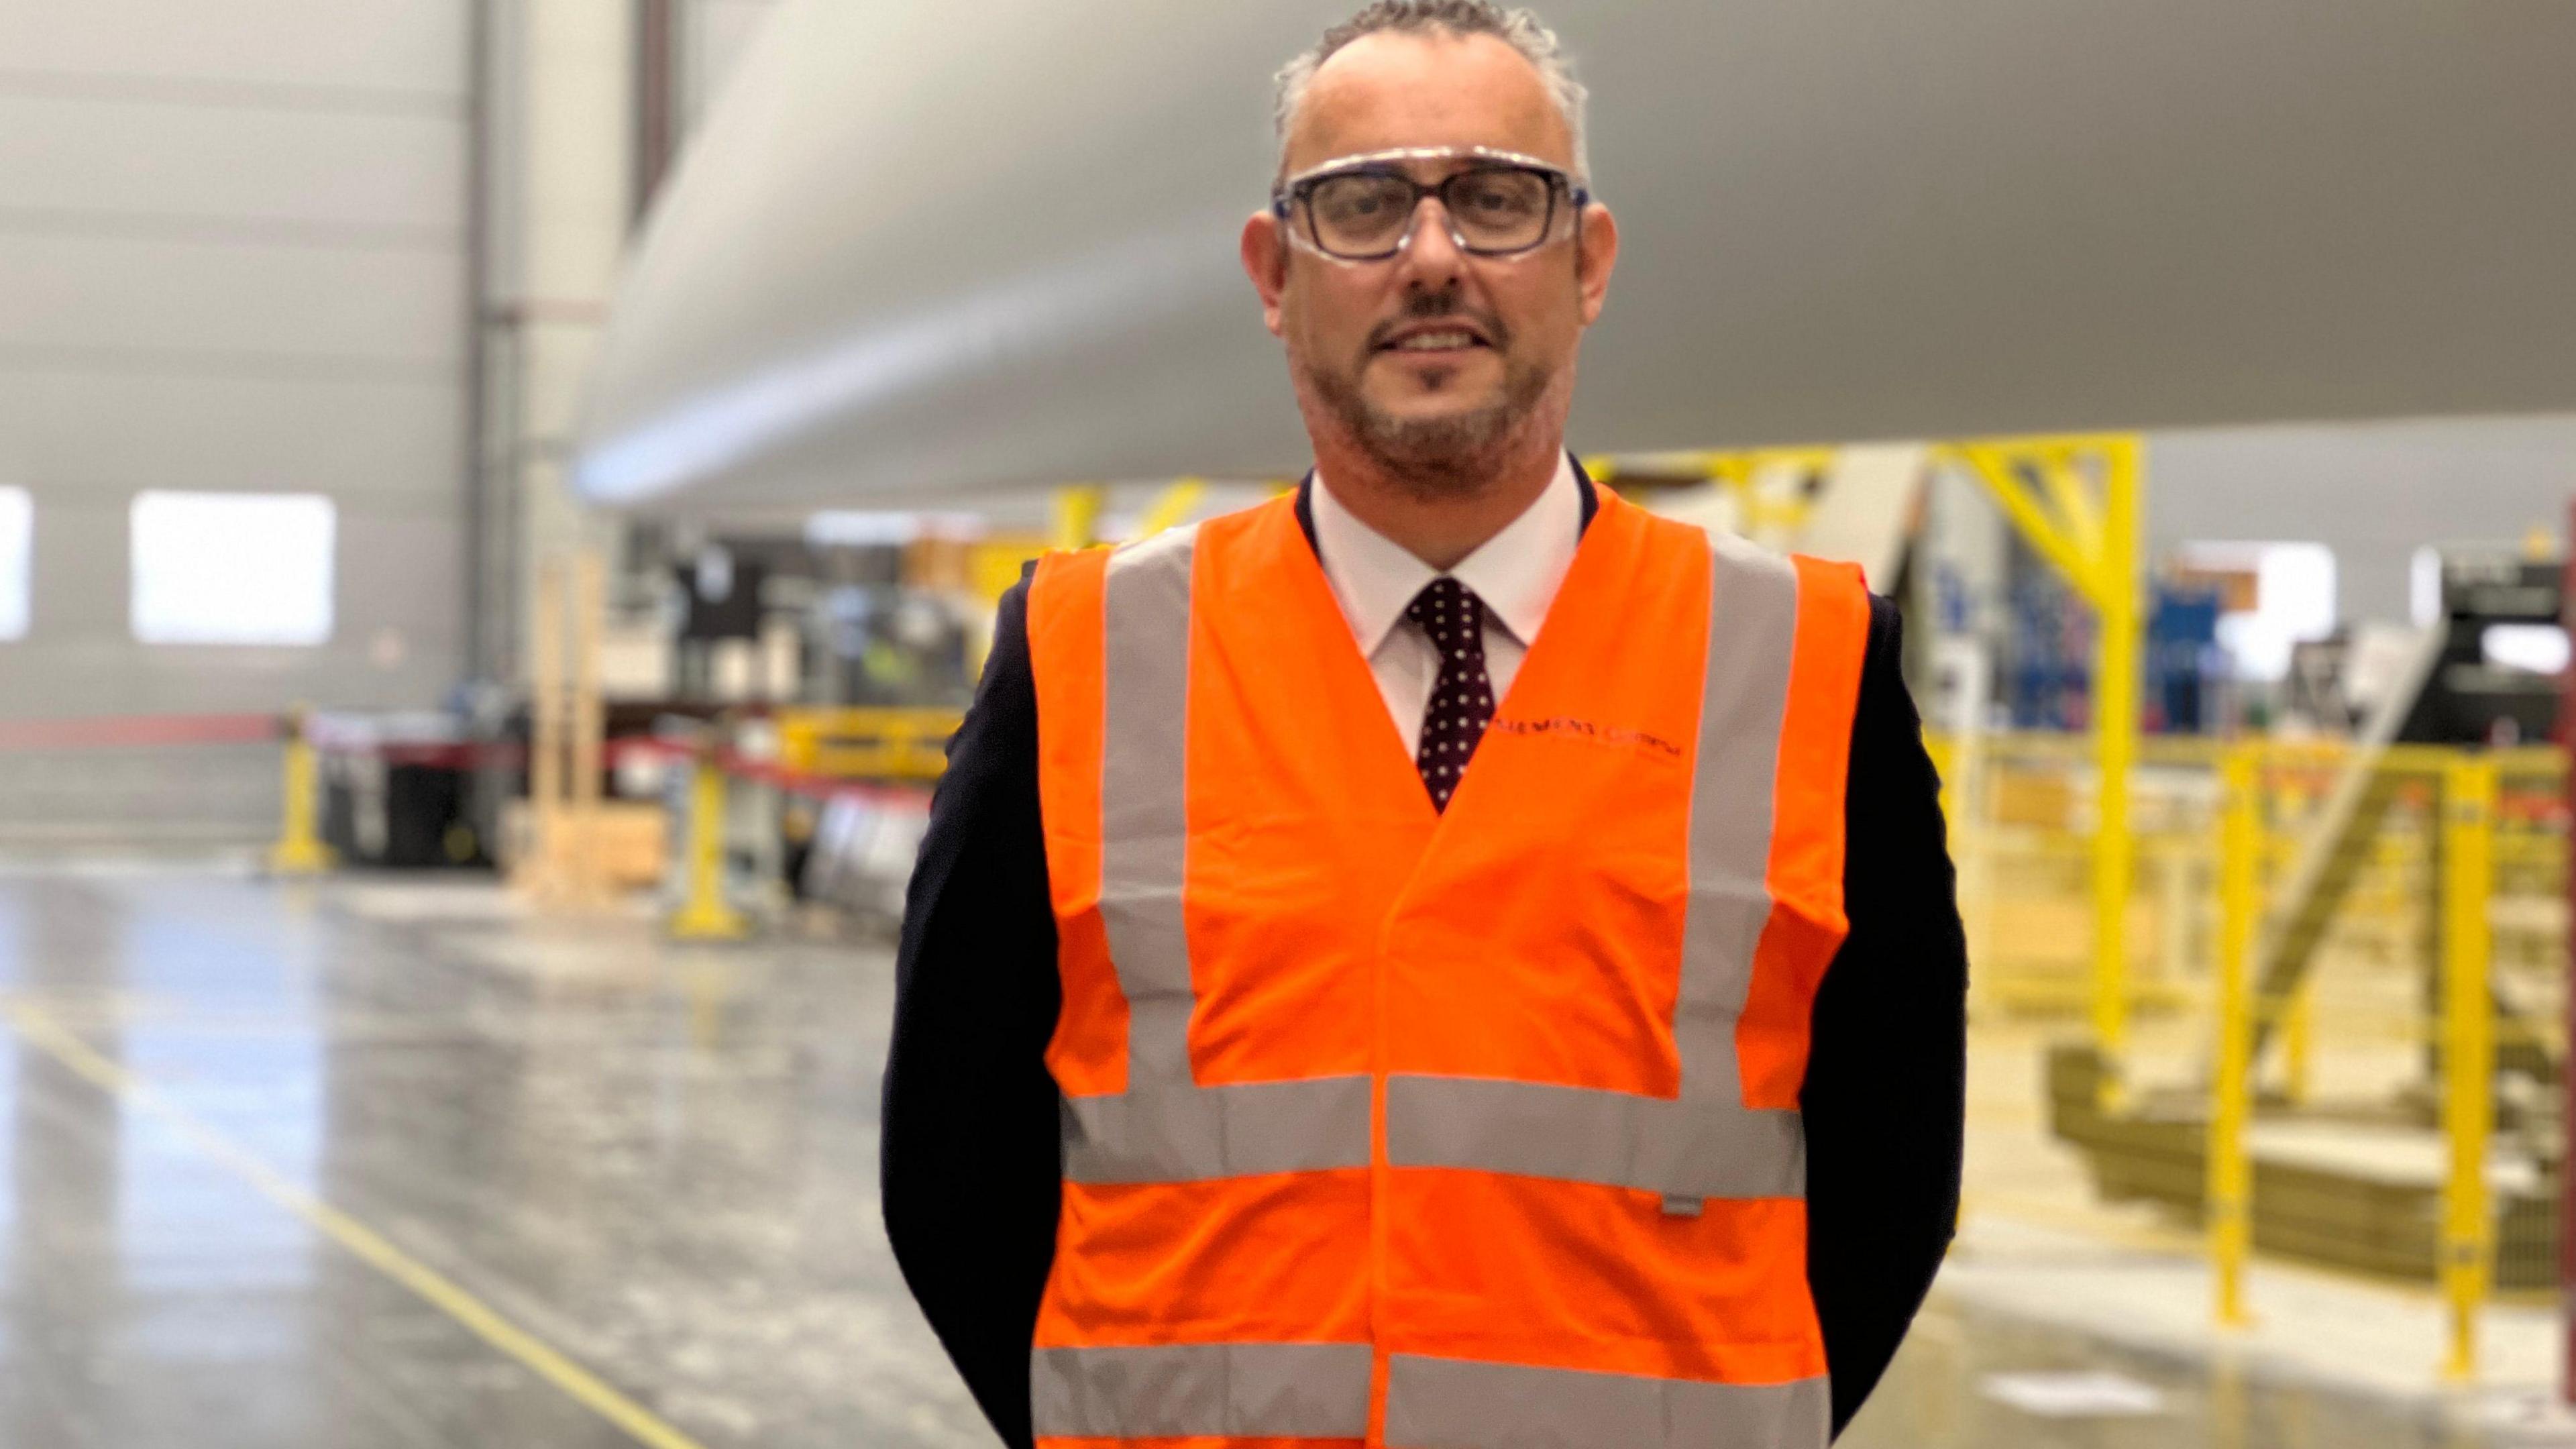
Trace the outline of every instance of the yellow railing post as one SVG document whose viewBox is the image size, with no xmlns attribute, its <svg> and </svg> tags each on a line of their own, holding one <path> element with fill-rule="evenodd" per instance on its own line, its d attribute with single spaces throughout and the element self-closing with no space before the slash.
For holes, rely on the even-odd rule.
<svg viewBox="0 0 2576 1449">
<path fill-rule="evenodd" d="M 1203 480 L 1192 477 L 1177 480 L 1163 490 L 1140 518 L 1135 528 L 1134 539 L 1147 538 L 1180 524 L 1202 500 L 1207 489 Z"/>
<path fill-rule="evenodd" d="M 2095 959 L 2093 1005 L 2095 1037 L 2112 1072 L 2104 1079 L 2116 1087 L 2126 1043 L 2128 985 L 2126 916 L 2133 874 L 2129 806 L 2137 736 L 2140 629 L 2137 568 L 2140 443 L 2124 436 L 2102 444 L 2103 510 L 2099 552 L 2093 578 L 2100 633 L 2094 694 L 2098 799 L 2093 865 Z"/>
<path fill-rule="evenodd" d="M 2251 960 L 2256 917 L 2260 841 L 2255 763 L 2249 746 L 2231 747 L 2222 762 L 2223 798 L 2220 839 L 2220 898 L 2217 1048 L 2207 1145 L 2207 1219 L 2216 1290 L 2216 1316 L 2222 1326 L 2241 1326 L 2251 1321 L 2243 1300 L 2243 1277 L 2251 1243 L 2251 1164 L 2246 1135 L 2252 1106 L 2250 1062 L 2253 1038 Z"/>
<path fill-rule="evenodd" d="M 1051 544 L 1058 549 L 1077 550 L 1088 547 L 1097 541 L 1098 522 L 1106 501 L 1106 488 L 1098 483 L 1061 486 L 1056 492 Z"/>
<path fill-rule="evenodd" d="M 2285 1078 L 2284 1097 L 2293 1106 L 2306 1104 L 2310 1092 L 2315 991 L 2313 981 L 2303 978 L 2294 985 L 2287 998 L 2282 1025 Z"/>
<path fill-rule="evenodd" d="M 2490 1283 L 2491 1230 L 2484 1169 L 2492 1115 L 2492 1031 L 2489 990 L 2493 812 L 2497 774 L 2492 759 L 2464 753 L 2446 766 L 2443 794 L 2442 1000 L 2443 1115 L 2449 1151 L 2449 1168 L 2443 1198 L 2441 1274 L 2450 1327 L 2445 1376 L 2456 1381 L 2474 1378 L 2477 1371 L 2477 1318 Z"/>
<path fill-rule="evenodd" d="M 726 790 L 717 750 L 718 731 L 712 727 L 692 758 L 683 904 L 666 925 L 675 940 L 736 940 L 748 934 L 748 922 L 725 898 L 724 853 Z"/>
<path fill-rule="evenodd" d="M 2121 1094 L 2129 996 L 2126 922 L 2135 854 L 2130 832 L 2130 777 L 2137 753 L 2137 697 L 2140 661 L 2139 540 L 2143 486 L 2143 441 L 2134 434 L 1979 440 L 1948 445 L 1947 455 L 1966 463 L 2034 551 L 2065 575 L 2077 595 L 2094 608 L 2099 626 L 2094 681 L 2094 755 L 2099 778 L 2091 864 L 2093 933 L 2089 996 L 2093 1036 L 2106 1068 L 2101 1083 L 2109 1107 Z M 2081 470 L 2088 459 L 2099 467 L 2098 508 Z"/>
<path fill-rule="evenodd" d="M 2282 1034 L 2283 1099 L 2292 1106 L 2305 1105 L 2311 1093 L 2316 974 L 2303 972 L 2284 996 L 2258 1002 L 2257 1010 Z M 2286 767 L 2274 777 L 2281 783 L 2266 795 L 2281 802 L 2282 818 L 2297 822 L 2312 801 L 2313 791 L 2301 783 L 2304 777 L 2303 765 L 2312 765 L 2317 757 L 2314 746 L 2275 746 L 2266 751 L 2266 761 Z M 2280 842 L 2275 839 L 2270 817 L 2258 823 L 2259 860 L 2268 863 L 2274 859 Z"/>
<path fill-rule="evenodd" d="M 268 866 L 272 873 L 283 875 L 311 875 L 327 871 L 333 863 L 332 851 L 318 837 L 319 791 L 318 756 L 307 733 L 308 710 L 298 705 L 283 718 L 282 818 L 279 836 L 269 855 Z"/>
<path fill-rule="evenodd" d="M 1938 800 L 1945 824 L 1945 842 L 1956 866 L 1960 830 L 1958 816 L 1959 802 L 1958 773 L 1960 752 L 1955 736 L 1927 731 L 1923 736 L 1924 747 L 1935 771 L 1939 789 Z"/>
</svg>

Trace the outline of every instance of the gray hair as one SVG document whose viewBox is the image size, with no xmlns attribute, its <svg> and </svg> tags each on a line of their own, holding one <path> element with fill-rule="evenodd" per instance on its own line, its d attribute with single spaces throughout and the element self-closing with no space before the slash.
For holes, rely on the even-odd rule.
<svg viewBox="0 0 2576 1449">
<path fill-rule="evenodd" d="M 1555 35 L 1530 9 L 1507 10 L 1489 0 L 1374 0 L 1347 20 L 1327 30 L 1319 42 L 1284 65 L 1275 77 L 1274 123 L 1282 149 L 1282 167 L 1289 128 L 1318 70 L 1333 54 L 1366 35 L 1382 32 L 1422 33 L 1436 28 L 1460 38 L 1486 34 L 1503 41 L 1534 66 L 1569 127 L 1573 149 L 1573 172 L 1578 184 L 1588 184 L 1590 173 L 1586 143 L 1586 88 L 1576 79 Z"/>
</svg>

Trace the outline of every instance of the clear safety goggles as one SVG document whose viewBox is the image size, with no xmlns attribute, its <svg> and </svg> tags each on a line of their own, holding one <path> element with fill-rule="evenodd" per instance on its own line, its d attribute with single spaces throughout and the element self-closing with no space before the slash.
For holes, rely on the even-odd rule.
<svg viewBox="0 0 2576 1449">
<path fill-rule="evenodd" d="M 1557 237 L 1559 217 L 1577 217 L 1591 197 L 1565 168 L 1522 154 L 1481 147 L 1399 148 L 1335 159 L 1284 180 L 1273 192 L 1271 207 L 1294 244 L 1339 261 L 1360 262 L 1390 259 L 1409 247 L 1418 226 L 1423 197 L 1438 196 L 1450 239 L 1462 252 L 1482 257 L 1510 257 L 1533 251 Z M 1405 167 L 1425 161 L 1464 163 L 1435 183 L 1418 182 Z"/>
</svg>

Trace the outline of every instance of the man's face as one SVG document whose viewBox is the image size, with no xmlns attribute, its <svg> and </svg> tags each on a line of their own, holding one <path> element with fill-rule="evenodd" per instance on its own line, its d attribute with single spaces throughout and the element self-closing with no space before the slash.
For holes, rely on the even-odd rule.
<svg viewBox="0 0 2576 1449">
<path fill-rule="evenodd" d="M 1309 425 L 1338 427 L 1399 475 L 1479 485 L 1478 471 L 1522 429 L 1551 418 L 1562 429 L 1580 334 L 1599 313 L 1616 247 L 1615 225 L 1597 204 L 1575 226 L 1561 218 L 1546 245 L 1517 255 L 1489 258 L 1460 251 L 1441 201 L 1428 196 L 1419 204 L 1409 245 L 1385 261 L 1341 261 L 1292 244 L 1267 212 L 1247 223 L 1242 250 L 1272 330 L 1283 339 Z M 1335 53 L 1318 71 L 1287 137 L 1285 173 L 1293 176 L 1341 158 L 1399 149 L 1477 147 L 1516 153 L 1571 169 L 1572 136 L 1534 66 L 1493 36 L 1459 37 L 1436 31 L 1368 35 Z M 1401 163 L 1414 180 L 1433 185 L 1468 163 L 1443 159 Z"/>
</svg>

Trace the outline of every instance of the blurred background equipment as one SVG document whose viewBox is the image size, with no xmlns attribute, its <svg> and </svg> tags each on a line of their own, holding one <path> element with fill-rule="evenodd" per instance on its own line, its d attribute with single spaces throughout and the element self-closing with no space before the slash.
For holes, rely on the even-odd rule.
<svg viewBox="0 0 2576 1449">
<path fill-rule="evenodd" d="M 1003 596 L 1040 551 L 1134 540 L 1273 496 L 1307 465 L 1284 374 L 1238 274 L 1234 235 L 1274 172 L 1266 78 L 1349 6 L 823 0 L 0 0 L 0 680 L 0 1025 L 6 1025 L 0 1442 L 40 1445 L 989 1445 L 873 1224 L 876 1095 L 907 877 Z M 1973 964 L 1969 1166 L 1959 1248 L 1848 1448 L 2567 1445 L 2569 1032 L 2568 511 L 2576 489 L 2576 191 L 2565 185 L 2576 10 L 2560 5 L 2137 6 L 1562 2 L 1545 6 L 1593 90 L 1591 150 L 1626 240 L 1609 311 L 1588 342 L 1573 438 L 1600 483 L 1676 519 L 1854 562 L 1904 612 L 1908 672 L 1939 769 Z"/>
</svg>

